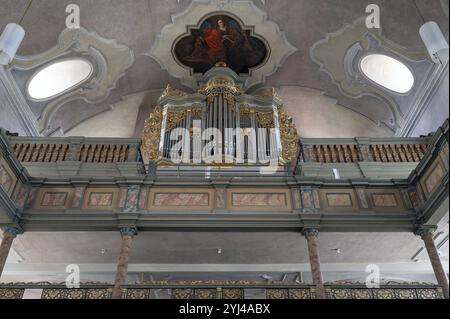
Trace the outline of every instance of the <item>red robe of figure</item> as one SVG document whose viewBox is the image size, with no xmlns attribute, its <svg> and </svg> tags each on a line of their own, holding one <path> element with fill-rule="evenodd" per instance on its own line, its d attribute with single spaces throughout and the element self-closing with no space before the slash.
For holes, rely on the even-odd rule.
<svg viewBox="0 0 450 319">
<path fill-rule="evenodd" d="M 222 61 L 225 57 L 225 47 L 222 41 L 222 36 L 218 30 L 212 28 L 210 29 L 209 29 L 205 37 L 204 38 L 205 41 L 208 46 L 207 57 L 208 55 L 208 61 L 211 65 L 215 65 L 217 62 Z"/>
</svg>

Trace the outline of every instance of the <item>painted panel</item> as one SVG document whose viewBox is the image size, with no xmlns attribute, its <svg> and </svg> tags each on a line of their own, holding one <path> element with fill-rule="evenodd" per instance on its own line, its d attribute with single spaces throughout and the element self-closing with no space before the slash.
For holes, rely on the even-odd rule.
<svg viewBox="0 0 450 319">
<path fill-rule="evenodd" d="M 372 199 L 375 207 L 396 207 L 398 204 L 394 194 L 372 194 Z"/>
<path fill-rule="evenodd" d="M 112 192 L 102 193 L 97 193 L 91 192 L 89 196 L 88 206 L 111 206 L 113 202 L 114 195 Z"/>
<path fill-rule="evenodd" d="M 0 186 L 4 189 L 7 194 L 11 196 L 12 193 L 14 189 L 14 187 L 17 181 L 17 179 L 7 163 L 6 163 L 4 159 L 0 159 Z"/>
<path fill-rule="evenodd" d="M 45 188 L 39 188 L 36 198 L 35 203 L 33 207 L 38 210 L 65 210 L 69 208 L 72 200 L 73 199 L 74 189 L 70 187 L 63 187 Z"/>
<path fill-rule="evenodd" d="M 47 192 L 42 196 L 41 206 L 55 206 L 53 207 L 60 206 L 65 206 L 67 201 L 68 196 L 68 192 Z"/>
<path fill-rule="evenodd" d="M 193 211 L 212 211 L 214 204 L 214 199 L 215 191 L 212 189 L 203 189 L 181 188 L 173 189 L 175 188 L 151 188 L 148 200 L 148 210 L 153 211 L 175 211 L 173 212 L 182 211 L 186 212 Z"/>
<path fill-rule="evenodd" d="M 329 193 L 326 195 L 327 199 L 328 206 L 333 207 L 352 207 L 352 201 L 351 197 L 349 193 L 341 194 L 335 194 Z"/>
<path fill-rule="evenodd" d="M 154 195 L 153 204 L 155 206 L 209 206 L 209 193 L 157 193 Z"/>
<path fill-rule="evenodd" d="M 405 202 L 399 189 L 372 189 L 366 189 L 370 203 L 372 209 L 376 211 L 386 212 L 390 211 L 395 212 L 402 211 L 406 210 Z"/>
<path fill-rule="evenodd" d="M 340 188 L 330 189 L 324 188 L 319 190 L 319 195 L 322 203 L 322 207 L 323 211 L 328 212 L 357 212 L 360 210 L 356 196 L 355 190 L 352 188 Z"/>
<path fill-rule="evenodd" d="M 291 189 L 279 189 L 267 190 L 256 188 L 250 189 L 227 189 L 227 206 L 229 210 L 244 212 L 261 212 L 292 211 Z"/>
<path fill-rule="evenodd" d="M 97 188 L 91 187 L 93 188 L 87 188 L 85 194 L 83 202 L 82 209 L 89 210 L 100 210 L 104 211 L 109 210 L 113 210 L 117 208 L 117 204 L 119 196 L 119 188 Z"/>
<path fill-rule="evenodd" d="M 233 192 L 232 201 L 233 206 L 267 206 L 278 207 L 287 205 L 286 198 L 286 194 L 283 193 L 279 194 L 256 194 L 248 193 L 234 194 Z"/>
<path fill-rule="evenodd" d="M 434 168 L 427 178 L 426 178 L 424 183 L 427 191 L 430 194 L 434 191 L 441 182 L 445 174 L 444 169 L 440 163 L 438 163 Z"/>
</svg>

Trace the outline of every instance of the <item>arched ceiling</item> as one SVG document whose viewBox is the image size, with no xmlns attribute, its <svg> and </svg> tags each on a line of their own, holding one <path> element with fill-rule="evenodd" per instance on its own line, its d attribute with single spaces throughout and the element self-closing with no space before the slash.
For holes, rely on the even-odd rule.
<svg viewBox="0 0 450 319">
<path fill-rule="evenodd" d="M 365 14 L 366 5 L 374 3 L 381 7 L 382 38 L 400 48 L 410 52 L 426 52 L 419 35 L 418 30 L 423 23 L 423 19 L 437 21 L 447 38 L 449 33 L 448 12 L 448 0 L 417 0 L 415 5 L 413 0 L 275 0 L 253 0 L 254 5 L 267 15 L 265 19 L 277 25 L 291 45 L 298 49 L 286 58 L 274 74 L 268 76 L 265 81 L 265 86 L 273 86 L 288 94 L 295 87 L 312 90 L 336 101 L 335 105 L 351 110 L 373 123 L 384 128 L 380 135 L 395 134 L 395 123 L 390 123 L 391 112 L 382 99 L 369 95 L 350 97 L 340 91 L 330 75 L 325 72 L 320 71 L 320 67 L 311 56 L 311 48 L 317 43 L 326 39 L 327 35 L 338 32 L 347 26 L 352 25 Z M 126 100 L 139 100 L 126 97 L 161 90 L 168 84 L 180 89 L 189 90 L 180 80 L 170 75 L 149 53 L 154 46 L 163 27 L 173 22 L 173 18 L 186 10 L 191 5 L 191 0 L 77 0 L 81 14 L 81 26 L 89 32 L 96 33 L 100 38 L 114 40 L 117 45 L 129 47 L 134 56 L 134 61 L 117 82 L 107 97 L 95 103 L 77 100 L 63 104 L 52 118 L 52 128 L 61 127 L 63 133 L 98 114 L 109 111 Z M 57 44 L 59 36 L 65 27 L 65 8 L 72 0 L 34 0 L 22 23 L 26 31 L 26 37 L 18 52 L 19 56 L 33 56 L 49 50 Z M 23 14 L 28 4 L 28 0 L 3 0 L 0 12 L 0 30 L 9 22 L 17 22 Z M 146 110 L 150 107 L 151 99 L 142 99 Z M 39 110 L 32 105 L 32 110 L 37 116 L 41 115 Z M 287 99 L 294 100 L 294 95 L 287 95 Z M 227 11 L 226 6 L 217 10 Z M 129 123 L 134 127 L 136 123 Z"/>
</svg>

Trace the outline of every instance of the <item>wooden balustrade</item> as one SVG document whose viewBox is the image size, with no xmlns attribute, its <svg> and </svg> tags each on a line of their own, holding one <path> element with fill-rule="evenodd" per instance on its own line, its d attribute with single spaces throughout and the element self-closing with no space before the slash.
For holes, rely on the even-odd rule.
<svg viewBox="0 0 450 319">
<path fill-rule="evenodd" d="M 81 148 L 79 155 L 79 161 L 83 162 L 94 163 L 110 163 L 125 162 L 128 160 L 129 146 L 127 145 L 94 145 L 84 144 Z"/>
<path fill-rule="evenodd" d="M 427 145 L 423 144 L 385 144 L 381 145 L 370 145 L 369 148 L 374 161 L 381 162 L 419 162 L 423 157 L 427 149 Z"/>
<path fill-rule="evenodd" d="M 325 163 L 351 163 L 361 161 L 362 157 L 361 153 L 358 148 L 354 145 L 313 145 L 313 147 L 309 149 L 309 157 L 312 162 Z"/>
<path fill-rule="evenodd" d="M 15 144 L 14 147 L 15 154 L 18 160 L 22 162 L 42 162 L 47 163 L 61 161 L 65 161 L 69 148 L 69 144 Z"/>
<path fill-rule="evenodd" d="M 408 144 L 369 144 L 365 145 L 351 144 L 315 144 L 303 145 L 303 162 L 328 163 L 354 163 L 364 161 L 369 161 L 389 163 L 419 162 L 424 156 L 427 150 L 428 144 Z"/>
<path fill-rule="evenodd" d="M 122 144 L 89 144 L 73 145 L 69 143 L 39 143 L 14 143 L 13 148 L 17 159 L 22 162 L 37 163 L 53 163 L 63 161 L 80 161 L 86 163 L 120 163 L 139 160 L 138 151 L 138 145 Z"/>
</svg>

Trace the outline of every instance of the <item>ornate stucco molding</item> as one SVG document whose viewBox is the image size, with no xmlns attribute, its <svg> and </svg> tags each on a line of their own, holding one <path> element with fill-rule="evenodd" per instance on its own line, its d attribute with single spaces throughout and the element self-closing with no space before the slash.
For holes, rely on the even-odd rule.
<svg viewBox="0 0 450 319">
<path fill-rule="evenodd" d="M 94 32 L 90 32 L 83 28 L 78 29 L 65 29 L 61 32 L 56 45 L 47 51 L 37 55 L 31 56 L 17 56 L 13 62 L 10 72 L 24 73 L 29 76 L 37 72 L 41 68 L 53 62 L 69 58 L 83 58 L 92 63 L 94 69 L 93 74 L 88 80 L 77 87 L 60 95 L 45 101 L 45 105 L 39 119 L 39 130 L 44 135 L 51 134 L 51 131 L 57 129 L 56 127 L 51 128 L 51 121 L 56 112 L 65 104 L 71 101 L 78 100 L 83 100 L 88 103 L 97 103 L 108 97 L 112 89 L 114 89 L 118 80 L 124 75 L 126 70 L 134 63 L 134 55 L 131 49 L 112 40 L 103 38 Z M 34 101 L 28 96 L 28 100 L 30 104 L 43 103 L 42 101 Z M 26 95 L 26 85 L 22 84 L 25 97 Z"/>
<path fill-rule="evenodd" d="M 249 75 L 245 80 L 245 89 L 264 82 L 265 78 L 275 73 L 278 69 L 290 55 L 298 50 L 289 43 L 284 33 L 279 28 L 277 24 L 267 20 L 267 14 L 257 7 L 252 1 L 248 0 L 237 1 L 232 5 L 224 7 L 221 11 L 217 11 L 217 7 L 208 0 L 193 0 L 186 10 L 178 14 L 172 16 L 172 22 L 164 27 L 156 39 L 155 43 L 151 49 L 147 54 L 158 62 L 163 69 L 167 70 L 170 75 L 181 80 L 183 84 L 195 90 L 198 90 L 198 80 L 201 75 L 193 74 L 191 69 L 185 66 L 180 65 L 172 55 L 167 53 L 173 51 L 173 44 L 182 37 L 188 35 L 188 28 L 185 26 L 198 26 L 206 17 L 217 14 L 225 14 L 237 17 L 247 26 L 251 26 L 255 34 L 266 41 L 269 47 L 269 56 L 265 64 L 255 69 L 251 70 Z"/>
<path fill-rule="evenodd" d="M 363 96 L 372 96 L 383 102 L 391 112 L 389 122 L 384 124 L 394 130 L 400 129 L 403 125 L 410 108 L 432 75 L 432 65 L 424 48 L 407 48 L 399 45 L 384 37 L 381 29 L 367 29 L 364 17 L 356 20 L 353 24 L 345 26 L 336 32 L 327 34 L 325 39 L 319 41 L 312 46 L 310 52 L 312 60 L 320 66 L 320 70 L 329 75 L 332 81 L 344 96 L 352 98 L 359 98 Z M 416 79 L 413 89 L 406 94 L 399 94 L 382 87 L 370 80 L 362 74 L 359 61 L 368 54 L 381 54 L 390 56 L 404 63 L 411 71 Z"/>
</svg>

